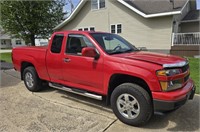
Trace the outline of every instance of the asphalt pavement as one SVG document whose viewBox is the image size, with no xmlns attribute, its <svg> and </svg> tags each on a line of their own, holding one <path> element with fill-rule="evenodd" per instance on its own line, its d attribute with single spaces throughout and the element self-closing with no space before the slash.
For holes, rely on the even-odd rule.
<svg viewBox="0 0 200 132">
<path fill-rule="evenodd" d="M 4 70 L 13 69 L 13 65 L 14 64 L 10 63 L 0 60 L 0 70 Z"/>
<path fill-rule="evenodd" d="M 10 70 L 0 70 L 1 75 L 0 102 L 0 131 L 7 132 L 21 132 L 25 131 L 36 132 L 56 131 L 67 132 L 111 132 L 128 132 L 139 131 L 143 132 L 150 131 L 200 131 L 199 126 L 199 107 L 200 109 L 199 100 L 199 95 L 195 95 L 195 98 L 191 101 L 189 101 L 183 106 L 177 110 L 168 114 L 156 113 L 149 122 L 148 124 L 142 127 L 135 127 L 124 124 L 119 121 L 114 115 L 111 110 L 109 106 L 105 106 L 104 102 L 95 100 L 89 98 L 76 95 L 59 90 L 56 90 L 48 87 L 44 87 L 44 90 L 40 92 L 29 92 L 25 87 L 23 83 L 20 79 L 20 74 L 12 69 Z"/>
</svg>

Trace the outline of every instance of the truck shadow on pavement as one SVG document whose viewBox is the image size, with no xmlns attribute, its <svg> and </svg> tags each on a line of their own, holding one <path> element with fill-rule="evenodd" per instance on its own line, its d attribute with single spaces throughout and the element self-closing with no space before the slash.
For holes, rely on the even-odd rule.
<svg viewBox="0 0 200 132">
<path fill-rule="evenodd" d="M 105 102 L 105 100 L 101 101 L 93 99 L 79 95 L 63 91 L 58 91 L 58 93 L 63 94 L 65 94 L 61 96 L 62 98 L 70 100 L 74 102 L 83 104 L 88 106 L 91 107 L 102 110 L 102 111 L 106 112 L 113 113 L 109 105 L 108 107 Z"/>
<path fill-rule="evenodd" d="M 199 129 L 199 97 L 197 94 L 192 101 L 189 101 L 184 105 L 175 111 L 168 113 L 155 113 L 155 114 L 151 119 L 148 124 L 143 127 L 143 128 L 150 129 L 161 129 L 165 128 L 165 130 L 170 131 L 198 131 Z"/>
<path fill-rule="evenodd" d="M 149 122 L 149 123 L 142 127 L 143 128 L 151 130 L 167 128 L 168 131 L 197 131 L 199 128 L 199 96 L 195 96 L 194 100 L 186 102 L 186 104 L 180 108 L 175 111 L 168 113 L 154 113 L 154 115 Z M 79 95 L 71 94 L 73 93 L 68 93 L 61 91 L 57 91 L 61 94 L 64 94 L 68 96 L 60 96 L 62 97 L 73 101 L 79 103 L 81 103 L 90 107 L 94 107 L 102 110 L 106 112 L 112 113 L 112 111 L 110 107 L 105 105 L 105 101 L 99 101 L 85 97 Z"/>
<path fill-rule="evenodd" d="M 175 111 L 168 113 L 159 113 L 155 112 L 153 117 L 150 120 L 145 126 L 142 126 L 143 129 L 152 131 L 157 130 L 164 129 L 168 131 L 198 131 L 199 129 L 199 98 L 200 96 L 199 95 L 195 95 L 194 99 L 191 102 L 190 100 L 186 102 L 187 103 Z M 60 98 L 61 97 L 64 99 L 70 100 L 71 101 L 75 103 L 73 104 L 80 104 L 88 106 L 89 108 L 93 108 L 101 110 L 109 114 L 113 114 L 111 107 L 106 105 L 105 100 L 101 101 L 89 98 L 79 95 L 67 92 L 61 90 L 57 90 L 52 88 L 47 88 L 42 92 L 50 92 L 56 90 L 56 93 L 60 94 Z M 129 129 L 133 128 L 132 126 L 128 126 L 128 125 L 121 123 L 121 125 L 123 125 L 126 127 L 131 128 Z"/>
</svg>

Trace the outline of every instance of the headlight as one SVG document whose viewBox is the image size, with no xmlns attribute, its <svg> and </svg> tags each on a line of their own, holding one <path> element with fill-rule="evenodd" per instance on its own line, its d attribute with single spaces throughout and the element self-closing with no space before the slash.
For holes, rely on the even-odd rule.
<svg viewBox="0 0 200 132">
<path fill-rule="evenodd" d="M 182 77 L 181 79 L 165 81 L 160 81 L 160 85 L 162 90 L 165 91 L 169 91 L 181 88 L 183 84 L 184 81 Z M 160 70 L 156 72 L 157 76 L 159 77 L 163 76 L 168 77 L 180 74 L 181 72 L 182 74 L 182 70 L 180 69 L 162 69 L 164 70 Z"/>
<path fill-rule="evenodd" d="M 178 74 L 182 73 L 181 72 L 181 69 L 170 69 L 166 70 L 161 70 L 157 71 L 157 75 L 160 76 L 172 76 Z"/>
</svg>

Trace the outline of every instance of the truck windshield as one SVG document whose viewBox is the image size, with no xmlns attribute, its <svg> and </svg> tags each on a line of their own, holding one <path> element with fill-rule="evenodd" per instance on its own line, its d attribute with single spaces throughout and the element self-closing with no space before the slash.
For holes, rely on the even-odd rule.
<svg viewBox="0 0 200 132">
<path fill-rule="evenodd" d="M 127 41 L 118 35 L 114 34 L 106 33 L 90 33 L 90 34 L 98 43 L 104 50 L 107 53 L 111 55 L 112 54 L 128 53 L 129 52 L 138 51 L 138 49 Z"/>
</svg>

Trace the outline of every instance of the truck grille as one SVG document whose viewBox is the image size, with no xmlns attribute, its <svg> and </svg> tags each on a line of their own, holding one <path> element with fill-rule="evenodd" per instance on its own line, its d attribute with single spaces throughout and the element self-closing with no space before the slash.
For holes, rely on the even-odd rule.
<svg viewBox="0 0 200 132">
<path fill-rule="evenodd" d="M 186 82 L 189 78 L 190 74 L 189 74 L 185 77 L 184 78 L 184 82 Z"/>
<path fill-rule="evenodd" d="M 189 68 L 189 64 L 186 65 L 181 68 L 181 69 L 183 73 L 187 71 Z"/>
<path fill-rule="evenodd" d="M 181 68 L 181 69 L 183 73 L 189 70 L 189 64 L 186 65 Z M 188 75 L 184 77 L 184 82 L 186 82 L 189 78 L 190 74 L 188 74 Z"/>
</svg>

